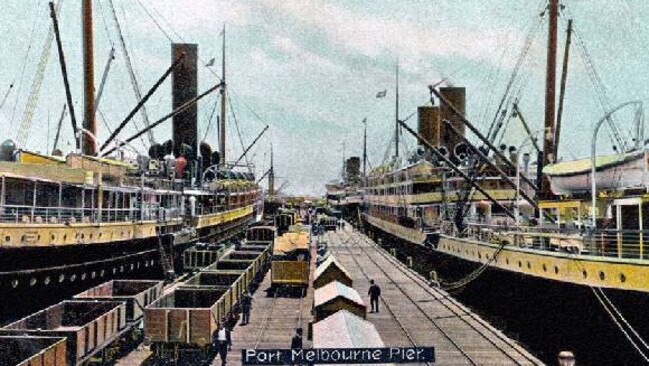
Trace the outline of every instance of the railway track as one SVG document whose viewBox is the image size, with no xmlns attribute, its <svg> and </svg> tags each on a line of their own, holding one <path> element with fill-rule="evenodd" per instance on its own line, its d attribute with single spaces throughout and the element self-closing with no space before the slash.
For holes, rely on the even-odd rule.
<svg viewBox="0 0 649 366">
<path fill-rule="evenodd" d="M 434 317 L 429 314 L 408 291 L 404 290 L 404 286 L 399 285 L 403 280 L 387 273 L 377 258 L 369 253 L 361 242 L 368 245 L 376 245 L 353 230 L 349 235 L 349 240 L 344 241 L 342 235 L 338 234 L 341 240 L 341 245 L 347 248 L 353 260 L 369 281 L 370 277 L 358 261 L 351 249 L 350 242 L 360 249 L 379 271 L 429 321 L 453 346 L 471 364 L 476 365 L 484 363 L 476 359 L 476 354 L 486 355 L 484 349 L 480 349 L 478 345 L 486 340 L 489 345 L 500 353 L 510 363 L 518 365 L 532 365 L 543 364 L 531 357 L 518 345 L 512 343 L 506 337 L 489 326 L 481 319 L 467 311 L 454 300 L 437 289 L 426 286 L 421 283 L 422 277 L 409 270 L 403 268 L 402 264 L 379 247 L 378 252 L 382 258 L 396 268 L 402 276 L 406 277 L 407 283 L 415 284 L 420 289 L 433 296 L 436 302 L 442 306 L 446 313 Z M 468 329 L 450 329 L 439 323 L 448 318 L 456 318 Z M 478 340 L 465 336 L 467 331 L 480 334 L 482 339 Z M 407 333 L 402 324 L 399 322 L 402 329 Z M 413 339 L 408 333 L 408 339 Z M 496 355 L 488 355 L 492 358 Z M 389 306 L 383 298 L 384 303 Z"/>
<path fill-rule="evenodd" d="M 420 288 L 430 294 L 448 309 L 453 312 L 456 317 L 460 318 L 474 329 L 482 334 L 481 329 L 492 335 L 504 344 L 516 351 L 518 355 L 535 365 L 544 365 L 540 361 L 534 358 L 530 357 L 528 352 L 521 346 L 507 338 L 504 334 L 496 330 L 485 321 L 472 312 L 466 310 L 466 308 L 456 300 L 436 287 L 424 286 L 421 281 L 427 282 L 425 278 L 420 274 L 411 269 L 403 267 L 402 263 L 364 235 L 356 231 L 351 234 L 359 236 L 361 240 L 365 241 L 366 243 L 377 247 L 377 252 L 387 260 L 395 264 L 400 272 L 414 280 L 413 282 Z M 493 339 L 485 336 L 492 343 Z M 472 323 L 467 319 L 471 319 Z"/>
<path fill-rule="evenodd" d="M 391 315 L 393 319 L 397 322 L 401 330 L 409 341 L 415 348 L 419 346 L 402 322 L 385 298 L 381 297 L 380 300 Z M 343 244 L 342 236 L 339 233 L 341 246 L 346 248 L 354 262 L 357 267 L 366 278 L 369 281 L 371 278 L 367 273 L 363 267 L 359 264 L 357 259 L 350 249 L 347 245 Z M 425 365 L 433 365 L 429 362 L 426 362 Z M 336 253 L 338 253 L 338 247 L 336 247 Z M 330 248 L 334 248 L 331 245 Z"/>
</svg>

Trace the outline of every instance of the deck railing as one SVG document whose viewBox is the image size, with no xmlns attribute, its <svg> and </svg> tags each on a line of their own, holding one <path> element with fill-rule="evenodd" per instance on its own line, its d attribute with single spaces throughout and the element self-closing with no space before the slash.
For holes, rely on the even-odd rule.
<svg viewBox="0 0 649 366">
<path fill-rule="evenodd" d="M 639 259 L 646 259 L 649 253 L 643 240 L 649 239 L 649 230 L 641 230 L 591 229 L 586 227 L 578 228 L 534 227 L 526 226 L 474 224 L 468 224 L 465 235 L 470 238 L 491 243 L 512 245 L 540 250 L 607 257 Z M 443 232 L 450 235 L 458 235 L 453 225 L 442 225 L 439 229 Z"/>
<path fill-rule="evenodd" d="M 5 223 L 22 223 L 26 224 L 31 223 L 41 224 L 74 223 L 110 223 L 149 220 L 162 221 L 166 221 L 182 217 L 182 212 L 179 207 L 165 208 L 152 205 L 146 205 L 142 211 L 140 208 L 120 209 L 110 208 L 95 209 L 59 207 L 42 207 L 11 205 L 0 206 L 0 222 Z"/>
</svg>

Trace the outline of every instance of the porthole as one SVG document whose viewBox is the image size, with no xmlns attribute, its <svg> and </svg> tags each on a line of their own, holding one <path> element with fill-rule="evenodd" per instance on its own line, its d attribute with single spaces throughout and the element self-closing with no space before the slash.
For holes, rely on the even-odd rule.
<svg viewBox="0 0 649 366">
<path fill-rule="evenodd" d="M 100 277 L 104 277 L 105 273 L 105 270 L 102 269 L 100 272 Z"/>
<path fill-rule="evenodd" d="M 41 241 L 39 240 L 41 240 L 41 236 L 39 233 L 37 236 L 37 240 Z"/>
<path fill-rule="evenodd" d="M 543 272 L 547 272 L 547 267 L 545 263 L 543 263 L 542 266 Z"/>
<path fill-rule="evenodd" d="M 54 241 L 55 239 L 55 235 L 52 234 L 51 236 L 51 240 Z"/>
<path fill-rule="evenodd" d="M 138 260 L 136 268 L 137 266 L 138 270 L 140 267 L 140 263 Z"/>
<path fill-rule="evenodd" d="M 113 274 L 116 274 L 117 273 L 117 269 L 118 268 L 114 267 L 112 269 Z"/>
<path fill-rule="evenodd" d="M 145 267 L 148 267 L 149 266 L 149 262 L 147 261 L 145 261 L 144 264 Z"/>
<path fill-rule="evenodd" d="M 22 235 L 21 240 L 23 242 L 27 241 L 26 240 L 26 235 Z"/>
<path fill-rule="evenodd" d="M 605 273 L 602 271 L 599 272 L 599 277 L 601 280 L 605 280 Z"/>
<path fill-rule="evenodd" d="M 50 285 L 48 284 L 52 281 L 51 280 L 49 276 L 46 276 L 43 282 L 46 285 Z"/>
<path fill-rule="evenodd" d="M 86 273 L 82 273 L 81 278 L 82 282 L 83 281 L 85 280 L 87 276 Z"/>
<path fill-rule="evenodd" d="M 10 236 L 5 236 L 5 240 L 6 242 L 10 242 L 11 238 Z"/>
<path fill-rule="evenodd" d="M 89 234 L 89 239 L 93 239 L 93 234 L 91 234 L 93 233 Z"/>
<path fill-rule="evenodd" d="M 124 267 L 122 264 L 120 267 L 120 273 L 124 272 Z"/>
<path fill-rule="evenodd" d="M 584 279 L 586 279 L 588 275 L 586 270 L 583 270 L 582 273 Z"/>
<path fill-rule="evenodd" d="M 489 256 L 487 253 L 485 256 L 486 261 L 487 260 L 489 260 Z"/>
<path fill-rule="evenodd" d="M 131 263 L 130 268 L 131 272 L 134 268 L 134 264 L 132 263 Z"/>
<path fill-rule="evenodd" d="M 77 277 L 76 274 L 72 274 L 70 277 L 70 282 L 74 282 L 75 281 Z"/>
<path fill-rule="evenodd" d="M 626 278 L 625 274 L 621 273 L 619 277 L 620 277 L 620 282 L 624 283 L 626 282 Z"/>
<path fill-rule="evenodd" d="M 63 239 L 64 241 L 67 240 L 67 234 L 64 234 Z"/>
<path fill-rule="evenodd" d="M 81 239 L 85 239 L 85 233 L 82 233 L 81 235 Z"/>
<path fill-rule="evenodd" d="M 527 264 L 527 268 L 530 269 L 531 269 L 531 264 L 528 260 Z"/>
<path fill-rule="evenodd" d="M 478 253 L 478 258 L 481 259 L 482 259 L 482 257 L 481 253 Z"/>
<path fill-rule="evenodd" d="M 58 280 L 59 283 L 61 283 L 65 280 L 65 276 L 64 274 L 60 274 Z"/>
<path fill-rule="evenodd" d="M 506 258 L 506 264 L 509 265 L 509 260 L 510 259 Z"/>
<path fill-rule="evenodd" d="M 94 271 L 91 272 L 91 277 L 92 279 L 96 278 L 96 272 Z"/>
<path fill-rule="evenodd" d="M 101 231 L 98 235 L 98 238 L 102 238 L 102 233 Z"/>
<path fill-rule="evenodd" d="M 35 278 L 31 278 L 30 281 L 30 286 L 33 286 L 37 284 L 37 279 Z"/>
<path fill-rule="evenodd" d="M 519 268 L 522 267 L 522 262 L 520 261 L 518 261 L 518 264 Z"/>
<path fill-rule="evenodd" d="M 19 281 L 16 279 L 15 279 L 11 281 L 11 285 L 13 288 L 17 288 L 19 284 Z"/>
<path fill-rule="evenodd" d="M 555 274 L 558 274 L 559 272 L 559 270 L 557 266 L 555 264 L 554 269 Z"/>
</svg>

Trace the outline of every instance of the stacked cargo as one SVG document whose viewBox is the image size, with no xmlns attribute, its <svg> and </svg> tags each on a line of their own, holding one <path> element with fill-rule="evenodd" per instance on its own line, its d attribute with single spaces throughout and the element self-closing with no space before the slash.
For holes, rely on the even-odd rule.
<svg viewBox="0 0 649 366">
<path fill-rule="evenodd" d="M 271 276 L 273 286 L 288 286 L 307 287 L 309 283 L 310 245 L 310 232 L 304 231 L 294 228 L 294 231 L 287 232 L 276 238 L 274 243 Z"/>
</svg>

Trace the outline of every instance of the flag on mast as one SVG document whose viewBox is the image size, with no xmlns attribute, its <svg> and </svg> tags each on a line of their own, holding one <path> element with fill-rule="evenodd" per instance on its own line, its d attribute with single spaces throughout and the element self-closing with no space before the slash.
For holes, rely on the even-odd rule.
<svg viewBox="0 0 649 366">
<path fill-rule="evenodd" d="M 205 65 L 208 67 L 213 66 L 215 63 L 215 58 L 211 58 L 207 64 Z"/>
<path fill-rule="evenodd" d="M 386 97 L 387 93 L 387 89 L 382 91 L 377 92 L 376 97 L 377 98 L 381 98 Z"/>
</svg>

